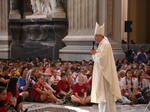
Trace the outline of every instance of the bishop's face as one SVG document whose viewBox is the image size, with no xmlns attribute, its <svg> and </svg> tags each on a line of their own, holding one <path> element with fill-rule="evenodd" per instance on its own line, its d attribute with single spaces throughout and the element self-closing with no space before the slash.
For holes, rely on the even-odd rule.
<svg viewBox="0 0 150 112">
<path fill-rule="evenodd" d="M 95 35 L 95 39 L 96 43 L 100 43 L 104 37 L 105 36 L 99 35 Z"/>
</svg>

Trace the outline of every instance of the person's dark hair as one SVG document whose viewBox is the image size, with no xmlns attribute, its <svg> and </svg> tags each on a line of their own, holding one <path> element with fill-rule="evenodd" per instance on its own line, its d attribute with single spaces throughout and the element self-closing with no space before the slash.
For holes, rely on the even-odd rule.
<svg viewBox="0 0 150 112">
<path fill-rule="evenodd" d="M 131 90 L 133 93 L 133 87 L 132 76 L 131 79 Z M 130 69 L 128 69 L 125 74 L 126 74 L 126 76 L 127 78 L 127 74 L 130 70 L 132 73 L 132 70 Z M 126 77 L 126 85 L 128 85 L 128 82 Z"/>
<path fill-rule="evenodd" d="M 8 70 L 10 68 L 8 66 L 4 66 L 3 68 L 3 72 Z"/>
<path fill-rule="evenodd" d="M 56 67 L 55 63 L 51 63 L 51 67 Z"/>
<path fill-rule="evenodd" d="M 24 71 L 27 67 L 23 67 L 20 72 L 21 77 L 22 76 Z"/>
<path fill-rule="evenodd" d="M 132 70 L 131 69 L 127 69 L 126 74 L 125 72 L 126 76 L 128 72 L 131 71 L 132 73 Z"/>
<path fill-rule="evenodd" d="M 66 76 L 66 74 L 64 70 L 61 74 L 61 78 L 62 77 Z"/>
<path fill-rule="evenodd" d="M 16 85 L 18 81 L 19 80 L 15 77 L 12 77 L 9 82 L 7 88 L 7 92 L 11 92 L 13 96 L 16 96 L 16 89 L 17 89 Z"/>
</svg>

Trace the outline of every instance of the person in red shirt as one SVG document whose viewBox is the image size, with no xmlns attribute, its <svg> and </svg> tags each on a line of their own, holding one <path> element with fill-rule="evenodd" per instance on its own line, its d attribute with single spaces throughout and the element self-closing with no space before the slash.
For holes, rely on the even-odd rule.
<svg viewBox="0 0 150 112">
<path fill-rule="evenodd" d="M 14 110 L 19 111 L 17 112 L 23 111 L 23 106 L 22 101 L 23 103 L 23 97 L 19 95 L 18 87 L 19 89 L 18 79 L 16 77 L 12 77 L 9 82 L 8 85 L 7 90 L 7 94 L 6 103 L 9 104 L 13 104 Z"/>
<path fill-rule="evenodd" d="M 62 101 L 56 98 L 53 94 L 51 90 L 44 85 L 44 78 L 42 75 L 38 77 L 37 81 L 38 82 L 34 84 L 32 88 L 32 95 L 34 99 L 34 101 L 38 101 L 42 102 L 40 101 L 45 102 L 46 100 L 46 102 L 48 101 L 53 102 L 57 102 L 61 103 Z"/>
<path fill-rule="evenodd" d="M 87 82 L 88 94 L 89 95 L 91 95 L 92 81 L 92 77 L 90 77 Z"/>
<path fill-rule="evenodd" d="M 61 80 L 58 82 L 57 87 L 57 91 L 58 95 L 62 98 L 66 97 L 70 97 L 71 93 L 72 93 L 71 86 L 68 81 L 67 78 L 67 74 L 66 73 L 62 73 L 61 76 Z"/>
<path fill-rule="evenodd" d="M 7 97 L 7 91 L 4 87 L 0 87 L 0 112 L 8 112 L 9 108 L 5 101 Z"/>
<path fill-rule="evenodd" d="M 85 104 L 90 103 L 90 98 L 91 100 L 90 96 L 87 96 L 87 85 L 85 84 L 84 77 L 81 75 L 79 75 L 78 78 L 78 83 L 76 83 L 73 87 L 73 95 L 71 96 L 71 100 L 74 102 L 81 104 Z"/>
</svg>

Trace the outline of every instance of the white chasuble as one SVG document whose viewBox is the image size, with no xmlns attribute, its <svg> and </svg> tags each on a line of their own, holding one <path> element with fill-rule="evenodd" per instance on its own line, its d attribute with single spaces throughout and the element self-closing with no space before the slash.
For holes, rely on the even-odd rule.
<svg viewBox="0 0 150 112">
<path fill-rule="evenodd" d="M 97 51 L 96 49 L 97 53 L 96 54 L 92 56 L 94 61 L 93 73 L 92 80 L 92 85 L 91 98 L 91 102 L 101 104 L 101 103 L 108 104 L 110 102 L 108 97 L 109 97 L 110 94 L 113 97 L 109 99 L 112 99 L 114 103 L 116 100 L 121 98 L 121 92 L 120 90 L 118 78 L 115 63 L 113 53 L 111 46 L 107 38 L 105 36 L 104 39 L 100 42 Z M 106 84 L 107 82 L 107 88 L 106 86 L 105 82 Z M 107 92 L 108 94 L 105 93 Z"/>
</svg>

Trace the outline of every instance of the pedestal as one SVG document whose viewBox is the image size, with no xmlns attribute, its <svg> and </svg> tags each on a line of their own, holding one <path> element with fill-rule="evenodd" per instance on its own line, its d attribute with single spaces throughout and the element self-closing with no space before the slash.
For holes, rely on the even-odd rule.
<svg viewBox="0 0 150 112">
<path fill-rule="evenodd" d="M 47 15 L 41 14 L 37 15 L 39 14 L 35 15 L 28 15 L 24 17 L 27 19 L 47 19 L 48 18 Z"/>
<path fill-rule="evenodd" d="M 124 59 L 125 57 L 125 53 L 123 51 L 121 44 L 119 42 L 109 39 L 110 42 L 112 47 L 114 56 L 116 60 L 119 59 Z"/>
<path fill-rule="evenodd" d="M 90 48 L 91 50 L 94 39 L 93 36 L 83 35 L 85 36 L 68 36 L 63 39 L 64 43 L 65 41 L 66 47 L 62 48 L 64 49 L 59 50 L 59 55 L 62 60 L 69 61 L 78 61 L 87 60 L 91 59 Z"/>
<path fill-rule="evenodd" d="M 68 36 L 63 39 L 63 41 L 64 41 L 66 45 L 67 46 L 60 50 L 59 51 L 59 56 L 60 56 L 62 60 L 69 61 L 74 61 L 91 60 L 92 58 L 90 52 L 90 50 L 92 47 L 94 39 L 92 35 L 90 36 L 86 36 L 86 35 L 84 36 Z M 109 39 L 110 43 L 111 43 L 115 59 L 122 59 L 126 56 L 125 55 L 121 47 L 121 45 L 117 42 L 113 40 Z M 96 46 L 95 47 L 96 49 Z"/>
<path fill-rule="evenodd" d="M 11 50 L 11 58 L 13 59 L 22 58 L 20 59 L 29 58 L 39 57 L 43 58 L 46 57 L 51 59 L 54 60 L 58 58 L 58 55 L 59 49 L 63 47 L 64 45 L 62 41 L 61 41 L 64 37 L 66 34 L 67 27 L 67 23 L 66 19 L 56 19 L 52 20 L 46 19 L 26 19 L 14 20 L 14 19 L 9 21 L 10 28 L 10 32 L 12 37 Z"/>
</svg>

